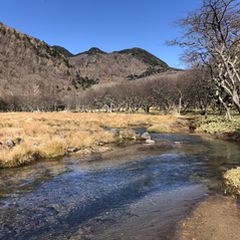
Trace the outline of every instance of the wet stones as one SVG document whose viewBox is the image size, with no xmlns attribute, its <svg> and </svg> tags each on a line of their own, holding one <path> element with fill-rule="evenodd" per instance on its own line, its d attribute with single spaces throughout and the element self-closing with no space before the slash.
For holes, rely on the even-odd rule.
<svg viewBox="0 0 240 240">
<path fill-rule="evenodd" d="M 147 139 L 146 142 L 146 143 L 152 145 L 150 144 L 155 144 L 156 142 L 155 141 L 151 139 Z"/>
<path fill-rule="evenodd" d="M 67 150 L 68 153 L 75 153 L 79 151 L 80 149 L 81 148 L 73 147 L 69 147 Z"/>
<path fill-rule="evenodd" d="M 143 140 L 148 144 L 155 144 L 155 140 L 153 140 L 151 136 L 148 132 L 143 132 L 145 133 L 141 134 L 141 140 Z"/>
<path fill-rule="evenodd" d="M 146 140 L 151 140 L 151 136 L 148 132 L 145 132 L 141 135 L 141 139 Z"/>
</svg>

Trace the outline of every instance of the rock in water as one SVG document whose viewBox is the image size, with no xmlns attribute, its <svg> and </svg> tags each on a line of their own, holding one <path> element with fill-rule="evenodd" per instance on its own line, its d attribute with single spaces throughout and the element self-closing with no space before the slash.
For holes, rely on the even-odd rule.
<svg viewBox="0 0 240 240">
<path fill-rule="evenodd" d="M 145 140 L 151 140 L 151 136 L 148 132 L 144 132 L 141 136 L 142 139 Z"/>
<path fill-rule="evenodd" d="M 156 142 L 154 140 L 148 139 L 146 141 L 147 144 L 155 144 Z"/>
</svg>

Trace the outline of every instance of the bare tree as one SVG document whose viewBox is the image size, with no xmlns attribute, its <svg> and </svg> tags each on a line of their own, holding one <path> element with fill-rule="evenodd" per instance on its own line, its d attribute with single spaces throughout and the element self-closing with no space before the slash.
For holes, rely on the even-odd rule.
<svg viewBox="0 0 240 240">
<path fill-rule="evenodd" d="M 185 34 L 183 40 L 180 41 L 176 40 L 171 42 L 171 44 L 179 45 L 187 48 L 187 52 L 188 60 L 206 65 L 210 68 L 211 75 L 217 89 L 216 94 L 220 103 L 223 105 L 227 113 L 228 119 L 231 119 L 229 103 L 233 103 L 239 112 L 240 114 L 240 101 L 239 96 L 240 76 L 239 71 L 240 61 L 239 57 L 240 53 L 240 6 L 237 0 L 204 0 L 202 6 L 198 11 L 191 13 L 184 19 L 180 21 L 180 26 L 185 29 Z"/>
</svg>

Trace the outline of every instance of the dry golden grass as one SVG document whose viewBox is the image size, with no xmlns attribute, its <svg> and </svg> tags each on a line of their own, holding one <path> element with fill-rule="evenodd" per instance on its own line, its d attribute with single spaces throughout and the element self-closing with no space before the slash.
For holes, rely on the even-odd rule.
<svg viewBox="0 0 240 240">
<path fill-rule="evenodd" d="M 160 123 L 153 125 L 148 128 L 148 132 L 155 133 L 170 133 L 174 132 L 174 130 L 171 126 L 171 123 Z"/>
<path fill-rule="evenodd" d="M 177 116 L 163 116 L 139 114 L 99 113 L 77 113 L 61 112 L 47 113 L 37 112 L 35 113 L 0 113 L 0 140 L 3 144 L 9 139 L 15 139 L 19 137 L 25 141 L 11 149 L 6 148 L 0 149 L 0 167 L 13 167 L 28 163 L 37 159 L 46 158 L 53 158 L 59 156 L 63 156 L 69 148 L 73 148 L 84 149 L 96 146 L 102 143 L 109 143 L 119 140 L 110 132 L 105 128 L 118 128 L 125 129 L 136 126 L 144 125 L 149 126 L 161 123 L 167 125 L 177 120 Z"/>
<path fill-rule="evenodd" d="M 183 119 L 183 118 L 175 116 L 175 118 L 172 116 L 173 117 L 168 120 L 170 121 L 163 121 L 159 122 L 156 124 L 154 124 L 147 129 L 148 132 L 153 133 L 169 133 L 184 132 L 189 131 L 189 124 L 186 124 L 186 120 L 187 122 L 188 118 Z"/>
<path fill-rule="evenodd" d="M 227 192 L 235 196 L 239 197 L 240 195 L 240 167 L 233 169 L 231 169 L 225 172 L 224 177 L 224 181 L 226 188 Z"/>
</svg>

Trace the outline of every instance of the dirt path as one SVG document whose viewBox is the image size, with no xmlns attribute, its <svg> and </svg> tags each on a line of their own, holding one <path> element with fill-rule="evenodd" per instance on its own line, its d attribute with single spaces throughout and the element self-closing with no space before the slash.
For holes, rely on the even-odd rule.
<svg viewBox="0 0 240 240">
<path fill-rule="evenodd" d="M 182 223 L 179 239 L 184 240 L 240 240 L 240 210 L 236 203 L 233 199 L 227 197 L 215 196 L 202 203 L 194 212 L 193 215 Z"/>
</svg>

